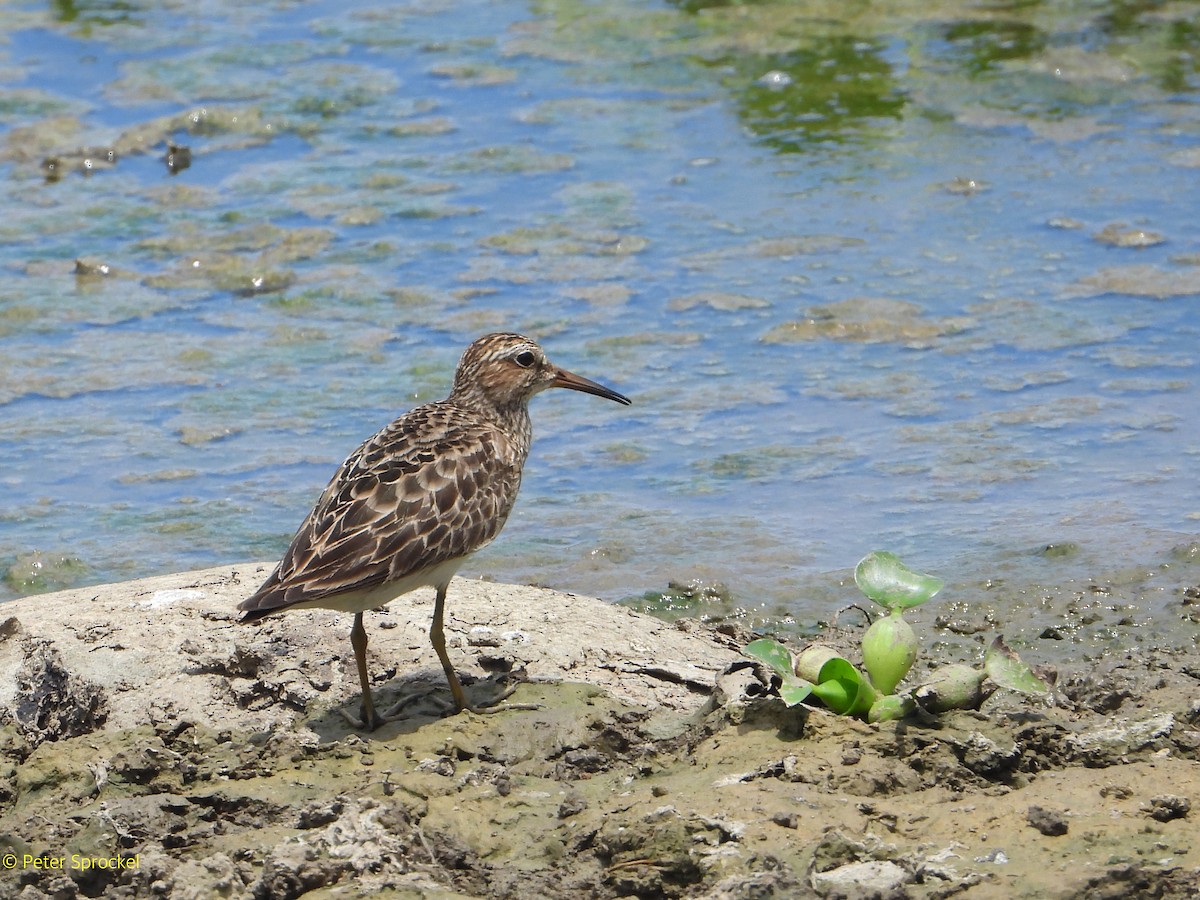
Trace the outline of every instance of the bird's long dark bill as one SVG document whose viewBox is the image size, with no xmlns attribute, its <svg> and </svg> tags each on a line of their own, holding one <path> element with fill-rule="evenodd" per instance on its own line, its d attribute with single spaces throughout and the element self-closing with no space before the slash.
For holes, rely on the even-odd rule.
<svg viewBox="0 0 1200 900">
<path fill-rule="evenodd" d="M 553 387 L 565 388 L 588 393 L 618 402 L 624 405 L 630 405 L 631 401 L 623 395 L 602 385 L 588 379 L 565 370 L 559 369 L 552 383 Z"/>
</svg>

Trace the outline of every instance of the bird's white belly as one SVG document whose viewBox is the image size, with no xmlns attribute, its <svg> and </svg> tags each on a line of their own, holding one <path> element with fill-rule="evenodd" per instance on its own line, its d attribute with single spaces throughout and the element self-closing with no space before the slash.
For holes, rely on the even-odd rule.
<svg viewBox="0 0 1200 900">
<path fill-rule="evenodd" d="M 367 588 L 347 591 L 308 601 L 296 603 L 289 609 L 319 608 L 332 609 L 347 612 L 360 612 L 381 607 L 402 595 L 422 587 L 436 587 L 447 584 L 461 565 L 463 558 L 457 558 L 394 581 L 390 581 Z"/>
</svg>

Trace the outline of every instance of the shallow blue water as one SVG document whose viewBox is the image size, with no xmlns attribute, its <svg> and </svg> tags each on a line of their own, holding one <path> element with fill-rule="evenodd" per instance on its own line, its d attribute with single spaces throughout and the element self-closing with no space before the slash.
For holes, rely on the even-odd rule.
<svg viewBox="0 0 1200 900">
<path fill-rule="evenodd" d="M 843 570 L 872 548 L 894 549 L 915 565 L 974 584 L 1003 571 L 1029 580 L 1165 559 L 1197 531 L 1197 349 L 1200 241 L 1195 224 L 1200 148 L 1196 32 L 1143 10 L 1119 30 L 1105 8 L 1005 13 L 1038 39 L 1013 42 L 1004 20 L 968 23 L 957 8 L 910 21 L 897 9 L 787 49 L 780 28 L 757 32 L 719 6 L 695 14 L 661 4 L 302 3 L 246 8 L 216 0 L 179 9 L 92 6 L 66 22 L 31 4 L 0 4 L 7 42 L 0 46 L 0 354 L 0 564 L 16 566 L 3 592 L 19 593 L 21 564 L 76 559 L 62 582 L 98 582 L 278 554 L 335 466 L 361 440 L 408 406 L 445 395 L 457 355 L 474 336 L 503 327 L 537 334 L 554 360 L 632 396 L 630 410 L 577 394 L 535 400 L 536 443 L 519 505 L 504 536 L 463 571 L 625 599 L 690 577 L 725 582 L 739 604 L 772 615 L 818 618 Z M 113 168 L 79 174 L 80 151 L 125 140 L 134 142 Z M 1086 549 L 1073 568 L 1046 572 L 1035 548 L 1071 540 Z M 192 166 L 171 177 L 162 161 L 167 137 L 192 149 Z M 1136 248 L 1102 236 L 1154 231 L 1163 242 Z M 198 128 L 147 122 L 203 108 Z M 110 264 L 109 276 L 76 276 L 76 258 Z M 58 154 L 68 175 L 48 183 L 40 162 Z M 772 91 L 759 78 L 785 69 L 793 82 Z"/>
</svg>

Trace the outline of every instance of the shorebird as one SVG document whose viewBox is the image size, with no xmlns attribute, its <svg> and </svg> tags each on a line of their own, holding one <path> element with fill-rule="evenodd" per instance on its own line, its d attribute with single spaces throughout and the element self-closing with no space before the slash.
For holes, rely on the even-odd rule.
<svg viewBox="0 0 1200 900">
<path fill-rule="evenodd" d="M 628 397 L 552 364 L 536 341 L 517 333 L 493 333 L 478 339 L 466 349 L 457 367 L 448 399 L 416 407 L 369 438 L 344 461 L 297 532 L 279 564 L 255 593 L 240 604 L 243 624 L 288 610 L 318 607 L 356 613 L 350 636 L 362 690 L 361 726 L 372 731 L 385 721 L 375 710 L 369 683 L 363 614 L 419 587 L 435 587 L 436 597 L 429 637 L 447 678 L 457 711 L 493 711 L 470 706 L 446 650 L 443 621 L 448 584 L 467 556 L 491 542 L 502 529 L 516 499 L 532 436 L 527 402 L 540 391 L 556 387 L 585 392 L 629 405 Z"/>
</svg>

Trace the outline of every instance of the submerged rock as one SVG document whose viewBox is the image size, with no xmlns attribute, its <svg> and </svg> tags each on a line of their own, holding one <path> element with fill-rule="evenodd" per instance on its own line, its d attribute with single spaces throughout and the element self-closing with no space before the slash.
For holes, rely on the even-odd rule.
<svg viewBox="0 0 1200 900">
<path fill-rule="evenodd" d="M 4 581 L 15 590 L 24 594 L 58 590 L 79 582 L 89 569 L 83 561 L 68 555 L 51 553 L 38 550 L 18 556 L 9 566 L 4 575 Z"/>
</svg>

